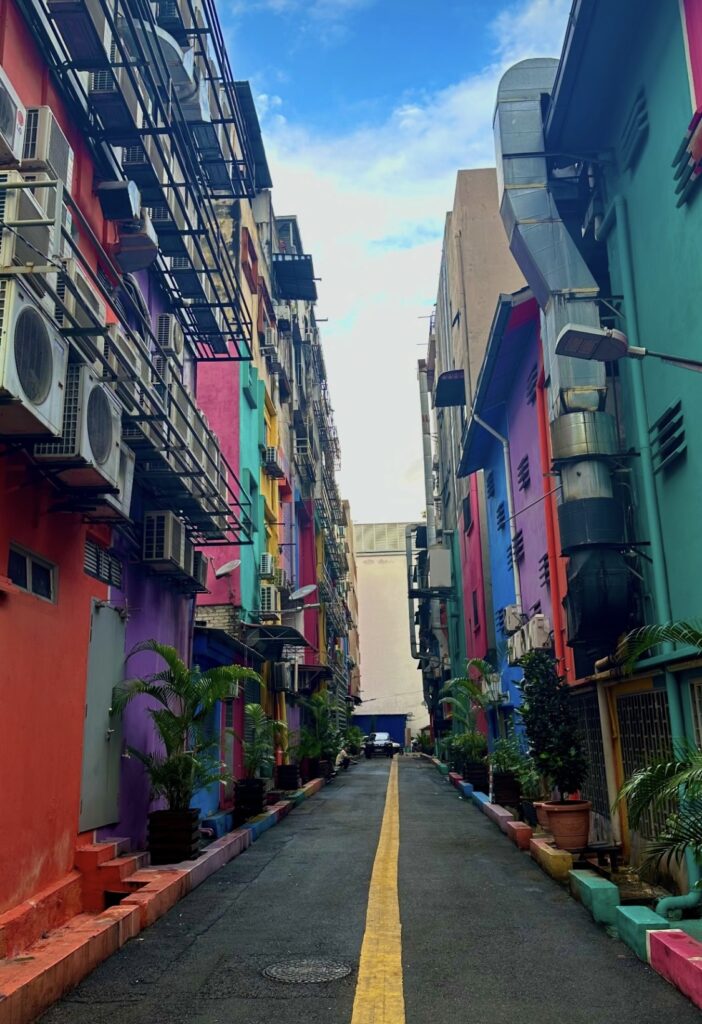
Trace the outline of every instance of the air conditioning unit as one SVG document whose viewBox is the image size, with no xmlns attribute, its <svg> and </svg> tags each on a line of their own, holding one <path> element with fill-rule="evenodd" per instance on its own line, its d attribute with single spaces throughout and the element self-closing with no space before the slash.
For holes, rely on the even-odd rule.
<svg viewBox="0 0 702 1024">
<path fill-rule="evenodd" d="M 274 581 L 277 588 L 281 590 L 288 590 L 290 587 L 290 582 L 286 570 L 281 568 L 276 568 L 274 575 Z"/>
<path fill-rule="evenodd" d="M 275 566 L 273 557 L 269 552 L 265 552 L 260 555 L 259 575 L 261 579 L 267 579 L 271 580 L 274 578 Z"/>
<path fill-rule="evenodd" d="M 144 521 L 143 546 L 142 556 L 145 563 L 155 572 L 172 573 L 182 571 L 185 555 L 185 544 L 186 538 L 184 524 L 170 511 L 145 512 Z"/>
<path fill-rule="evenodd" d="M 23 171 L 44 171 L 63 182 L 70 193 L 73 180 L 74 154 L 50 107 L 27 107 L 27 118 L 23 144 L 21 167 Z"/>
<path fill-rule="evenodd" d="M 175 359 L 181 365 L 184 357 L 184 333 L 178 318 L 173 313 L 162 313 L 157 316 L 156 325 L 156 335 L 159 346 L 165 354 Z"/>
<path fill-rule="evenodd" d="M 292 665 L 288 662 L 274 662 L 272 678 L 274 692 L 290 692 L 292 688 Z"/>
<path fill-rule="evenodd" d="M 183 561 L 182 568 L 185 575 L 189 577 L 193 578 L 194 574 L 194 564 L 195 550 L 191 541 L 186 537 L 184 541 L 183 550 Z"/>
<path fill-rule="evenodd" d="M 101 6 L 100 0 L 48 0 L 47 6 L 54 23 L 63 37 L 67 48 L 76 67 L 81 70 L 90 70 L 106 67 L 111 50 L 112 37 L 106 16 Z"/>
<path fill-rule="evenodd" d="M 199 551 L 195 551 L 194 555 L 193 572 L 193 576 L 197 584 L 203 589 L 207 590 L 207 580 L 209 564 L 209 560 L 203 552 Z"/>
<path fill-rule="evenodd" d="M 548 617 L 543 614 L 535 614 L 525 627 L 526 641 L 527 650 L 537 650 L 548 649 L 553 646 L 550 623 Z"/>
<path fill-rule="evenodd" d="M 508 637 L 508 663 L 511 665 L 516 665 L 527 651 L 526 642 L 525 629 L 523 628 Z"/>
<path fill-rule="evenodd" d="M 26 110 L 21 102 L 4 69 L 0 67 L 0 164 L 17 163 L 21 159 L 26 119 Z"/>
<path fill-rule="evenodd" d="M 129 412 L 140 408 L 143 400 L 143 389 L 149 386 L 148 369 L 146 361 L 137 348 L 136 344 L 126 336 L 119 324 L 109 324 L 107 335 L 102 340 L 102 349 L 110 370 L 115 377 L 106 374 L 107 380 L 115 380 L 114 389 Z"/>
<path fill-rule="evenodd" d="M 509 636 L 516 632 L 521 628 L 523 621 L 523 617 L 521 607 L 516 604 L 506 605 L 504 612 L 504 625 L 505 633 Z"/>
<path fill-rule="evenodd" d="M 28 171 L 23 173 L 24 181 L 37 184 L 31 189 L 31 193 L 48 218 L 55 219 L 57 189 L 54 184 L 43 186 L 39 183 L 48 183 L 56 180 L 53 175 L 43 171 Z M 63 228 L 71 238 L 74 234 L 73 219 L 69 208 L 64 198 L 61 214 L 61 222 L 55 225 L 54 246 L 54 253 L 60 257 L 65 258 L 70 257 L 72 252 L 71 242 L 62 233 Z"/>
<path fill-rule="evenodd" d="M 156 259 L 158 255 L 158 236 L 145 209 L 142 209 L 139 217 L 132 222 L 126 222 L 121 225 L 119 235 L 119 240 L 113 251 L 114 258 L 120 269 L 127 274 L 147 269 Z"/>
<path fill-rule="evenodd" d="M 109 516 L 118 519 L 129 519 L 131 506 L 135 464 L 135 453 L 123 442 L 120 446 L 120 451 L 118 485 L 119 491 L 117 495 L 107 494 L 102 497 L 101 517 Z"/>
<path fill-rule="evenodd" d="M 90 102 L 100 117 L 105 135 L 111 142 L 124 142 L 144 126 L 140 95 L 145 107 L 149 105 L 140 77 L 138 66 L 134 65 L 129 69 L 136 78 L 139 90 L 135 89 L 126 67 L 108 67 L 104 70 L 92 72 L 89 77 L 88 94 Z M 110 49 L 110 64 L 115 65 L 121 61 L 113 38 Z"/>
<path fill-rule="evenodd" d="M 79 364 L 72 364 L 67 369 L 62 437 L 54 441 L 40 442 L 33 447 L 36 460 L 54 464 L 59 480 L 72 487 L 98 488 L 105 486 L 117 487 L 119 478 L 122 408 L 113 391 L 101 381 L 92 368 Z"/>
<path fill-rule="evenodd" d="M 277 352 L 277 336 L 274 328 L 270 326 L 266 326 L 264 330 L 264 340 L 261 344 L 260 347 L 261 354 L 265 356 L 275 355 Z"/>
<path fill-rule="evenodd" d="M 272 585 L 262 585 L 260 588 L 260 594 L 261 614 L 262 618 L 269 617 L 277 617 L 280 612 L 280 595 L 276 587 Z"/>
<path fill-rule="evenodd" d="M 35 298 L 28 293 L 17 279 L 0 277 L 0 400 L 0 435 L 60 435 L 63 423 L 64 398 L 69 346 L 41 310 Z"/>
<path fill-rule="evenodd" d="M 77 322 L 78 327 L 84 330 L 93 329 L 96 335 L 104 332 L 107 314 L 105 305 L 76 259 L 61 260 L 62 270 L 58 272 L 56 290 L 59 301 L 54 304 L 54 318 L 61 327 L 72 327 L 69 316 Z"/>
<path fill-rule="evenodd" d="M 189 441 L 189 414 L 190 408 L 186 393 L 180 381 L 173 381 L 171 388 L 171 400 L 168 411 L 168 418 L 174 432 L 173 441 L 173 447 L 187 448 Z M 182 465 L 177 459 L 176 465 Z"/>
<path fill-rule="evenodd" d="M 152 394 L 156 397 L 164 410 L 168 408 L 170 401 L 171 388 L 175 380 L 172 370 L 172 366 L 166 356 L 152 353 L 151 359 L 150 376 L 150 382 Z"/>
<path fill-rule="evenodd" d="M 195 465 L 205 471 L 207 467 L 207 448 L 206 446 L 209 430 L 206 418 L 202 412 L 197 408 L 192 408 L 190 412 L 189 420 L 190 424 L 190 453 Z"/>
<path fill-rule="evenodd" d="M 0 187 L 0 223 L 7 226 L 2 228 L 0 250 L 0 266 L 5 268 L 15 266 L 45 266 L 51 262 L 56 250 L 55 224 L 31 224 L 32 221 L 47 220 L 45 210 L 30 188 Z M 17 171 L 3 171 L 0 175 L 0 185 L 14 185 L 23 183 L 25 179 Z"/>
</svg>

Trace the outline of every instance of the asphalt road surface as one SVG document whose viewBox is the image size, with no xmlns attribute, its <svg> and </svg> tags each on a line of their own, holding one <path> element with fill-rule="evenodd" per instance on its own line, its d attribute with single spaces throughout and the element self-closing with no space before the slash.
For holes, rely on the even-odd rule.
<svg viewBox="0 0 702 1024">
<path fill-rule="evenodd" d="M 368 944 L 370 932 L 379 928 L 378 909 L 392 906 L 397 841 L 391 824 L 388 760 L 363 761 L 285 819 L 104 964 L 40 1019 L 46 1024 L 352 1024 L 404 1024 L 393 1002 L 383 1003 L 383 987 L 392 988 L 387 978 L 368 977 L 370 948 L 403 992 L 406 1024 L 565 1024 L 701 1024 L 699 1011 L 601 928 L 524 854 L 517 851 L 484 816 L 457 795 L 425 760 L 399 757 L 399 868 L 397 888 L 402 931 L 395 962 L 390 939 L 387 956 Z M 261 972 L 271 965 L 310 958 L 353 968 L 340 980 L 302 984 L 271 980 Z"/>
</svg>

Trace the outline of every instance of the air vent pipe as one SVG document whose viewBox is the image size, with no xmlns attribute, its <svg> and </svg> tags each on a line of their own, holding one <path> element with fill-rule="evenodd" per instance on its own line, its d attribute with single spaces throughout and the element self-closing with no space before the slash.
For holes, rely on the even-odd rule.
<svg viewBox="0 0 702 1024">
<path fill-rule="evenodd" d="M 604 412 L 606 382 L 604 365 L 555 355 L 558 335 L 567 322 L 599 327 L 598 285 L 562 219 L 553 192 L 554 184 L 564 185 L 556 170 L 550 173 L 544 145 L 543 111 L 554 84 L 558 61 L 544 58 L 522 61 L 507 71 L 499 84 L 494 124 L 500 210 L 512 253 L 539 304 L 545 376 L 549 382 L 548 405 L 555 468 L 561 473 L 563 485 L 559 493 L 559 525 L 568 538 L 568 590 L 566 598 L 569 643 L 586 651 L 592 659 L 606 651 L 616 635 L 629 625 L 631 577 L 621 552 L 625 543 L 624 520 L 613 494 L 607 441 L 613 433 L 611 420 Z"/>
</svg>

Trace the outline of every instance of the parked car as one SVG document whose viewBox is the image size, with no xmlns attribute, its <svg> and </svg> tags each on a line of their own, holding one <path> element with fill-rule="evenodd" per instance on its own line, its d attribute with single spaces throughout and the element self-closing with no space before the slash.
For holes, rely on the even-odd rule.
<svg viewBox="0 0 702 1024">
<path fill-rule="evenodd" d="M 400 752 L 401 748 L 400 744 L 393 740 L 388 732 L 375 732 L 365 738 L 364 749 L 366 758 L 371 758 L 377 754 L 391 757 Z"/>
</svg>

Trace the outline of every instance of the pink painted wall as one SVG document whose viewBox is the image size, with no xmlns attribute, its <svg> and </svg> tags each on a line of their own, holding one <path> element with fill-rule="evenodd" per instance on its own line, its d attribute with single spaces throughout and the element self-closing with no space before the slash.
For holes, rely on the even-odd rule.
<svg viewBox="0 0 702 1024">
<path fill-rule="evenodd" d="M 207 417 L 210 427 L 219 439 L 222 452 L 233 472 L 240 477 L 240 407 L 239 364 L 234 361 L 225 361 L 217 363 L 201 363 L 198 367 L 196 392 L 198 404 Z M 219 580 L 215 579 L 213 570 L 208 575 L 208 587 L 211 593 L 198 595 L 197 603 L 203 605 L 241 604 L 241 573 L 237 569 L 233 574 Z M 211 558 L 213 569 L 239 557 L 239 547 L 233 544 L 209 547 L 206 554 Z"/>
<path fill-rule="evenodd" d="M 459 519 L 459 529 L 460 533 L 459 546 L 461 561 L 466 642 L 466 649 L 469 658 L 484 657 L 488 649 L 488 633 L 486 623 L 486 606 L 484 588 L 484 575 L 480 528 L 480 508 L 477 475 L 473 474 L 470 478 L 470 501 L 472 521 L 467 532 L 462 510 Z M 477 591 L 477 604 L 478 616 L 475 620 L 473 609 L 473 591 Z"/>
</svg>

